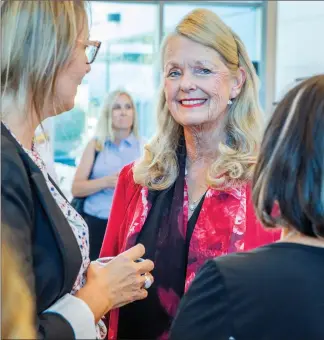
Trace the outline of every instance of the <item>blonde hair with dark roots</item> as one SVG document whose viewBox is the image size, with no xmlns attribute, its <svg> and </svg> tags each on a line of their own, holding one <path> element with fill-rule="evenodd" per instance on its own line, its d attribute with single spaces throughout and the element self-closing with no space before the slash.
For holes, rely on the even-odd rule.
<svg viewBox="0 0 324 340">
<path fill-rule="evenodd" d="M 112 125 L 112 114 L 113 106 L 118 97 L 122 95 L 126 95 L 130 99 L 133 109 L 134 114 L 133 121 L 132 132 L 137 138 L 139 137 L 138 128 L 138 116 L 133 98 L 130 93 L 124 90 L 119 89 L 108 93 L 104 100 L 102 105 L 99 119 L 97 124 L 95 136 L 96 138 L 96 147 L 97 151 L 101 151 L 103 149 L 105 141 L 108 139 L 112 141 L 114 140 L 114 133 Z"/>
<path fill-rule="evenodd" d="M 45 103 L 51 103 L 55 111 L 60 104 L 55 97 L 55 85 L 58 75 L 64 68 L 72 55 L 80 33 L 88 23 L 86 7 L 86 1 L 79 0 L 71 1 L 3 1 L 1 7 L 1 29 L 2 33 L 1 50 L 1 94 L 3 115 L 7 114 L 6 109 L 14 104 L 19 112 L 26 113 L 33 108 L 36 112 L 39 124 L 44 119 L 43 114 Z"/>
<path fill-rule="evenodd" d="M 183 18 L 176 28 L 165 40 L 161 48 L 162 64 L 165 50 L 170 39 L 175 36 L 183 36 L 208 47 L 212 48 L 221 55 L 225 64 L 234 75 L 240 66 L 246 71 L 246 79 L 239 95 L 233 100 L 233 104 L 228 109 L 225 125 L 225 140 L 219 144 L 219 157 L 212 163 L 207 176 L 207 183 L 212 186 L 217 187 L 232 185 L 236 182 L 251 180 L 262 132 L 262 112 L 258 101 L 259 83 L 254 67 L 240 38 L 213 12 L 203 9 L 196 9 Z M 176 150 L 180 136 L 183 132 L 183 128 L 174 120 L 168 108 L 163 88 L 161 88 L 157 110 L 158 127 L 156 135 L 146 147 L 144 157 L 136 163 L 133 170 L 135 182 L 155 190 L 162 190 L 172 185 L 178 176 L 178 168 Z"/>
</svg>

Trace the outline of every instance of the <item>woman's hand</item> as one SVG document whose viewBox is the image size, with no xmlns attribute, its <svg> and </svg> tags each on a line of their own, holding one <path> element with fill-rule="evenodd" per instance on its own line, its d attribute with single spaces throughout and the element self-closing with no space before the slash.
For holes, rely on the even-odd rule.
<svg viewBox="0 0 324 340">
<path fill-rule="evenodd" d="M 104 181 L 104 186 L 107 188 L 115 188 L 116 186 L 119 174 L 120 173 L 116 173 L 116 174 L 110 176 L 106 176 L 101 179 Z"/>
<path fill-rule="evenodd" d="M 75 296 L 86 302 L 94 314 L 96 323 L 100 320 L 100 318 L 112 309 L 117 308 L 137 300 L 145 299 L 149 293 L 143 288 L 146 278 L 143 274 L 148 273 L 152 271 L 154 267 L 153 261 L 147 260 L 137 263 L 133 262 L 144 255 L 145 249 L 143 245 L 139 244 L 134 247 L 119 255 L 104 265 L 94 262 L 92 262 L 87 271 L 87 284 L 77 292 Z M 153 283 L 153 278 L 150 273 L 150 278 Z"/>
</svg>

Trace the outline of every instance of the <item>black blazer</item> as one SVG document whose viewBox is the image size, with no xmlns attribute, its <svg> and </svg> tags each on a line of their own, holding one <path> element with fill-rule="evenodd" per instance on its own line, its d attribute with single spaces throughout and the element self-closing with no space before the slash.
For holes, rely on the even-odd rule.
<svg viewBox="0 0 324 340">
<path fill-rule="evenodd" d="M 81 253 L 71 227 L 52 196 L 45 181 L 43 174 L 37 166 L 24 151 L 2 123 L 1 130 L 1 209 L 2 223 L 6 224 L 12 232 L 14 246 L 22 257 L 24 274 L 28 284 L 35 296 L 37 314 L 36 321 L 39 338 L 62 339 L 74 339 L 74 332 L 70 325 L 64 318 L 57 314 L 51 313 L 41 314 L 48 308 L 67 293 L 70 293 L 79 271 L 82 263 Z"/>
<path fill-rule="evenodd" d="M 324 248 L 314 247 L 300 244 L 279 242 L 268 245 L 249 252 L 232 254 L 207 261 L 199 272 L 181 303 L 171 331 L 170 340 L 203 340 L 207 339 L 220 340 L 324 340 L 324 325 L 323 321 L 324 307 L 324 291 L 323 287 L 324 277 Z"/>
</svg>

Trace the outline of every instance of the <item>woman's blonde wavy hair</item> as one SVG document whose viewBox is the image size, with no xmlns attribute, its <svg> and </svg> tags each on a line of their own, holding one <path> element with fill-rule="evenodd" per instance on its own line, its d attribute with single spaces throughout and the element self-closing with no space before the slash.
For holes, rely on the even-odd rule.
<svg viewBox="0 0 324 340">
<path fill-rule="evenodd" d="M 86 6 L 86 1 L 79 0 L 71 1 L 52 1 L 48 0 L 40 1 L 7 1 L 1 1 L 1 31 L 2 35 L 1 46 L 1 96 L 3 115 L 7 113 L 6 111 L 14 105 L 17 112 L 24 114 L 33 108 L 36 112 L 38 124 L 44 119 L 44 107 L 48 103 L 53 106 L 55 112 L 62 106 L 55 97 L 55 86 L 58 75 L 67 65 L 71 57 L 80 34 L 88 22 Z"/>
<path fill-rule="evenodd" d="M 132 105 L 134 114 L 133 119 L 133 123 L 131 131 L 137 138 L 139 137 L 138 128 L 138 115 L 136 109 L 135 103 L 130 93 L 124 90 L 119 89 L 108 93 L 103 102 L 95 133 L 96 143 L 96 150 L 101 152 L 107 139 L 114 141 L 114 133 L 112 125 L 112 112 L 114 104 L 118 97 L 122 95 L 126 95 L 129 98 Z"/>
<path fill-rule="evenodd" d="M 219 157 L 212 163 L 207 176 L 207 183 L 214 187 L 232 185 L 236 182 L 247 181 L 251 180 L 262 132 L 262 126 L 261 121 L 262 113 L 258 99 L 259 83 L 254 67 L 240 38 L 213 12 L 203 9 L 196 9 L 183 18 L 173 33 L 166 37 L 161 49 L 162 66 L 166 47 L 170 39 L 175 36 L 183 36 L 201 44 L 213 48 L 221 55 L 225 64 L 234 75 L 241 66 L 246 72 L 246 79 L 239 95 L 233 100 L 233 104 L 228 109 L 225 125 L 225 140 L 219 144 Z M 183 128 L 173 118 L 167 105 L 164 90 L 161 87 L 157 113 L 157 133 L 145 147 L 145 156 L 135 164 L 133 169 L 135 182 L 155 190 L 162 190 L 171 186 L 175 181 L 179 173 L 176 151 L 179 139 L 183 133 Z"/>
</svg>

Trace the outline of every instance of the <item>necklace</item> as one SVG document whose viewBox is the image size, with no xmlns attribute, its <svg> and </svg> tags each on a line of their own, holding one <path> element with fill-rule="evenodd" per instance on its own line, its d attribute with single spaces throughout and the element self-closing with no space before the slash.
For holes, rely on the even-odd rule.
<svg viewBox="0 0 324 340">
<path fill-rule="evenodd" d="M 191 204 L 188 196 L 188 199 L 189 203 L 188 207 L 189 205 L 189 209 L 192 213 L 194 211 L 201 200 L 205 193 L 203 194 L 196 200 L 192 201 L 192 202 Z M 185 168 L 185 175 L 187 178 L 188 173 L 187 166 Z"/>
<path fill-rule="evenodd" d="M 204 195 L 205 194 L 201 195 L 201 197 L 191 203 L 190 202 L 189 200 L 189 209 L 192 213 L 194 211 Z"/>
</svg>

